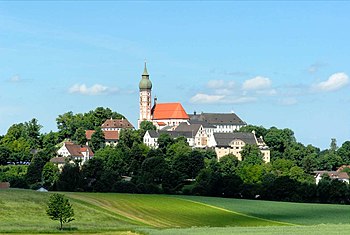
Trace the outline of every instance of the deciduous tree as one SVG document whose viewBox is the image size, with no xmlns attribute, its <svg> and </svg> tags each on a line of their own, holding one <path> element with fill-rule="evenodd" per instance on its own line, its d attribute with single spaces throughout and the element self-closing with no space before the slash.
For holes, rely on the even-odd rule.
<svg viewBox="0 0 350 235">
<path fill-rule="evenodd" d="M 59 220 L 60 222 L 60 229 L 61 231 L 63 227 L 63 223 L 68 223 L 74 220 L 74 211 L 69 201 L 63 194 L 59 194 L 55 193 L 50 196 L 47 209 L 46 211 L 48 216 L 53 220 Z"/>
</svg>

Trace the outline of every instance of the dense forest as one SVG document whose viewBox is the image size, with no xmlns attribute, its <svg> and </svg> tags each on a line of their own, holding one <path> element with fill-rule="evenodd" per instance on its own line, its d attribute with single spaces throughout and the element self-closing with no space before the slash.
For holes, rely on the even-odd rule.
<svg viewBox="0 0 350 235">
<path fill-rule="evenodd" d="M 10 127 L 5 135 L 0 137 L 0 181 L 9 181 L 12 187 L 37 189 L 42 186 L 50 190 L 67 191 L 146 193 L 182 194 L 272 200 L 307 202 L 342 203 L 350 203 L 350 187 L 345 183 L 325 177 L 316 186 L 313 171 L 318 170 L 334 170 L 343 164 L 350 165 L 350 141 L 346 141 L 339 148 L 335 139 L 331 139 L 329 149 L 322 150 L 311 145 L 306 146 L 297 141 L 292 130 L 273 127 L 268 129 L 261 126 L 248 125 L 239 131 L 248 132 L 255 131 L 257 136 L 262 136 L 271 151 L 271 163 L 263 163 L 261 153 L 255 145 L 246 145 L 241 152 L 243 160 L 239 161 L 233 154 L 222 157 L 218 162 L 214 149 L 192 149 L 183 137 L 175 139 L 166 134 L 161 134 L 158 140 L 159 149 L 151 149 L 142 143 L 142 137 L 146 131 L 155 128 L 150 122 L 143 122 L 139 130 L 122 130 L 116 147 L 104 146 L 103 134 L 100 127 L 107 118 L 122 118 L 122 115 L 107 108 L 100 107 L 85 114 L 69 112 L 56 117 L 58 132 L 41 133 L 41 126 L 36 119 L 23 123 L 15 124 Z M 85 130 L 94 129 L 94 133 L 89 144 L 95 153 L 94 157 L 81 167 L 78 162 L 66 163 L 61 172 L 56 165 L 50 162 L 62 142 L 69 139 L 79 144 L 86 144 Z M 348 171 L 349 167 L 343 170 Z"/>
</svg>

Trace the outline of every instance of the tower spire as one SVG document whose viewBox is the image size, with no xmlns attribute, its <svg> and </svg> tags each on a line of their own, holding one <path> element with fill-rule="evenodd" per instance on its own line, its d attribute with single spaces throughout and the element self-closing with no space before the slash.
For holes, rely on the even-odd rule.
<svg viewBox="0 0 350 235">
<path fill-rule="evenodd" d="M 147 69 L 146 63 L 147 63 L 145 58 L 144 67 L 144 71 L 142 75 L 145 76 L 149 76 Z"/>
</svg>

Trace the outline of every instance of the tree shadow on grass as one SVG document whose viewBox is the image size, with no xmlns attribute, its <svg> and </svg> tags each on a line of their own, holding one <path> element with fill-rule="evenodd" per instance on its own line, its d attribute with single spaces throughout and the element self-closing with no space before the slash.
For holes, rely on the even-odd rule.
<svg viewBox="0 0 350 235">
<path fill-rule="evenodd" d="M 61 229 L 58 227 L 57 229 L 61 231 L 76 231 L 79 229 L 76 227 L 64 227 Z"/>
</svg>

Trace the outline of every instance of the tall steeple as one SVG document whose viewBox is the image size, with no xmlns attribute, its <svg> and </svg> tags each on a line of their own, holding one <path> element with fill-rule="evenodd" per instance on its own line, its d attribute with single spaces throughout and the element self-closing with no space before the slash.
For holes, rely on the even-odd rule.
<svg viewBox="0 0 350 235">
<path fill-rule="evenodd" d="M 144 68 L 144 69 L 141 80 L 139 84 L 139 88 L 140 94 L 139 92 L 140 102 L 140 114 L 138 122 L 138 127 L 140 127 L 140 123 L 145 120 L 150 121 L 151 121 L 151 94 L 152 84 L 149 78 L 149 74 L 148 74 L 146 62 L 145 61 Z"/>
<path fill-rule="evenodd" d="M 149 79 L 149 75 L 147 69 L 146 63 L 145 61 L 144 70 L 142 76 L 142 78 L 139 84 L 139 88 L 140 90 L 143 89 L 150 89 L 152 88 L 152 84 L 150 80 Z"/>
<path fill-rule="evenodd" d="M 144 71 L 142 75 L 143 76 L 149 76 L 147 69 L 146 62 L 145 60 L 144 65 Z"/>
</svg>

